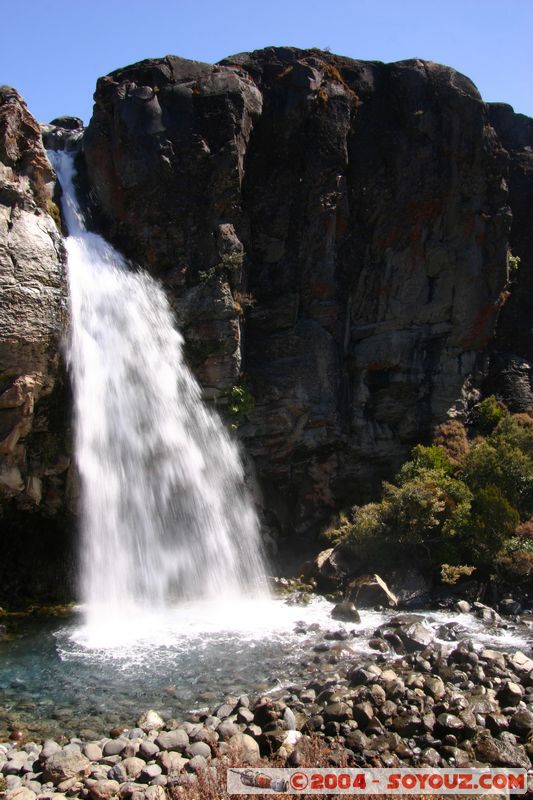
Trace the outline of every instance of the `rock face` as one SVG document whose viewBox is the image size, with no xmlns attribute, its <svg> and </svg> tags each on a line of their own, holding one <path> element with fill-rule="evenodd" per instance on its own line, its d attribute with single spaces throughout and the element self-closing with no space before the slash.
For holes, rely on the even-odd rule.
<svg viewBox="0 0 533 800">
<path fill-rule="evenodd" d="M 531 365 L 533 349 L 533 217 L 533 120 L 521 114 L 515 114 L 510 106 L 503 104 L 489 104 L 488 109 L 489 119 L 509 157 L 508 179 L 509 199 L 513 214 L 510 235 L 510 246 L 513 255 L 521 260 L 512 274 L 511 295 L 502 312 L 499 322 L 496 339 L 493 345 L 487 390 L 497 392 L 506 397 L 512 410 L 521 411 L 533 404 Z"/>
<path fill-rule="evenodd" d="M 520 381 L 526 403 L 531 352 L 530 232 L 527 225 L 530 169 L 530 120 L 519 121 L 508 107 L 485 106 L 471 81 L 448 67 L 416 60 L 390 64 L 354 61 L 319 51 L 271 48 L 207 65 L 170 56 L 123 68 L 97 81 L 94 115 L 84 138 L 85 178 L 101 230 L 127 255 L 160 277 L 170 296 L 187 343 L 189 359 L 208 396 L 221 404 L 233 386 L 244 385 L 256 402 L 239 429 L 247 452 L 252 456 L 269 524 L 294 535 L 306 534 L 342 504 L 366 501 L 435 424 L 466 410 L 488 377 L 506 392 Z M 509 278 L 510 205 L 517 208 L 511 232 L 512 253 L 523 259 L 518 275 Z"/>
<path fill-rule="evenodd" d="M 67 504 L 68 446 L 66 389 L 60 360 L 60 346 L 66 323 L 67 303 L 64 253 L 61 234 L 51 215 L 59 219 L 58 210 L 52 199 L 55 177 L 42 146 L 39 127 L 16 91 L 2 86 L 0 94 L 0 523 L 2 530 L 0 568 L 1 604 L 23 592 L 36 598 L 42 592 L 48 596 L 51 572 L 59 577 L 67 549 L 57 523 Z"/>
<path fill-rule="evenodd" d="M 533 122 L 502 104 L 485 105 L 471 81 L 449 68 L 416 60 L 390 64 L 356 61 L 315 50 L 270 48 L 209 65 L 169 56 L 120 69 L 97 81 L 94 117 L 84 134 L 78 118 L 61 117 L 41 130 L 48 147 L 83 148 L 77 164 L 95 226 L 128 256 L 162 280 L 186 341 L 187 357 L 210 400 L 239 419 L 239 434 L 254 471 L 266 526 L 295 540 L 318 530 L 339 507 L 369 499 L 432 428 L 449 416 L 464 414 L 480 392 L 497 392 L 517 411 L 532 403 L 531 380 L 533 297 L 532 266 Z M 69 466 L 69 399 L 59 351 L 66 320 L 65 261 L 53 196 L 54 175 L 43 149 L 39 127 L 14 89 L 0 88 L 0 511 L 2 515 L 1 604 L 21 596 L 69 596 L 69 510 L 76 506 L 76 480 Z"/>
</svg>

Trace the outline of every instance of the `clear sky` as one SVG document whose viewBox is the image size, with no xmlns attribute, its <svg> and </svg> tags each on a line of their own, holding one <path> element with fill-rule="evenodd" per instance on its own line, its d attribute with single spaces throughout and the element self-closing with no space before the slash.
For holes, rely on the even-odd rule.
<svg viewBox="0 0 533 800">
<path fill-rule="evenodd" d="M 361 59 L 389 61 L 418 57 L 451 65 L 474 80 L 485 100 L 509 102 L 517 111 L 533 116 L 533 0 L 328 0 L 139 0 L 1 0 L 0 84 L 14 85 L 26 99 L 31 111 L 42 122 L 61 114 L 73 114 L 89 122 L 96 79 L 117 68 L 145 58 L 171 54 L 212 62 L 234 53 L 274 45 L 329 48 L 335 53 Z"/>
</svg>

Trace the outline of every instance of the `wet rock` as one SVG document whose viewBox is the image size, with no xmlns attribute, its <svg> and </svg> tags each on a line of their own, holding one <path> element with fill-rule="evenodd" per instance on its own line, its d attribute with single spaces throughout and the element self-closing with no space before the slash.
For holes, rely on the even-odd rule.
<svg viewBox="0 0 533 800">
<path fill-rule="evenodd" d="M 349 674 L 349 678 L 351 686 L 355 686 L 366 685 L 375 682 L 377 678 L 374 673 L 362 667 L 358 667 Z"/>
<path fill-rule="evenodd" d="M 495 766 L 508 767 L 518 767 L 526 769 L 531 769 L 531 762 L 525 752 L 524 747 L 512 745 L 506 742 L 494 738 L 487 734 L 481 735 L 473 742 L 473 746 L 476 757 L 479 761 Z"/>
<path fill-rule="evenodd" d="M 528 709 L 518 709 L 512 716 L 509 721 L 509 726 L 512 731 L 522 737 L 529 739 L 533 731 L 533 712 Z"/>
<path fill-rule="evenodd" d="M 254 709 L 254 722 L 261 727 L 263 727 L 269 723 L 278 719 L 278 713 L 273 707 L 271 701 L 267 698 L 262 698 L 257 704 Z"/>
<path fill-rule="evenodd" d="M 498 699 L 502 706 L 516 706 L 522 699 L 524 695 L 524 690 L 521 685 L 513 681 L 506 681 L 498 693 Z"/>
<path fill-rule="evenodd" d="M 517 651 L 508 657 L 509 663 L 513 670 L 520 674 L 529 673 L 533 672 L 533 660 L 520 651 Z"/>
<path fill-rule="evenodd" d="M 302 727 L 303 733 L 307 734 L 311 734 L 320 730 L 324 727 L 325 721 L 323 715 L 316 714 L 308 718 Z"/>
<path fill-rule="evenodd" d="M 460 732 L 464 729 L 464 724 L 461 719 L 453 714 L 444 712 L 438 715 L 436 722 L 438 731 L 441 735 L 452 734 L 456 734 Z"/>
<path fill-rule="evenodd" d="M 335 605 L 331 612 L 331 616 L 335 619 L 343 621 L 358 623 L 361 621 L 360 616 L 353 602 L 344 601 Z"/>
<path fill-rule="evenodd" d="M 388 751 L 393 751 L 401 745 L 402 741 L 401 737 L 395 732 L 379 735 L 369 741 L 368 749 L 381 753 Z"/>
<path fill-rule="evenodd" d="M 360 703 L 356 703 L 353 707 L 351 714 L 361 729 L 365 729 L 374 717 L 374 711 L 371 704 L 368 702 L 364 702 Z"/>
<path fill-rule="evenodd" d="M 415 623 L 401 627 L 399 634 L 405 647 L 408 652 L 412 652 L 423 649 L 433 641 L 433 631 L 422 622 L 415 622 Z"/>
<path fill-rule="evenodd" d="M 456 601 L 455 606 L 456 610 L 460 612 L 461 613 L 469 613 L 471 609 L 471 605 L 465 600 L 460 600 Z"/>
<path fill-rule="evenodd" d="M 399 644 L 405 648 L 408 652 L 413 652 L 424 649 L 433 641 L 434 635 L 432 630 L 425 623 L 423 617 L 413 614 L 396 616 L 391 620 L 378 628 L 375 635 L 384 637 L 397 651 Z"/>
<path fill-rule="evenodd" d="M 486 622 L 493 623 L 501 622 L 502 618 L 494 609 L 479 602 L 474 602 L 474 612 L 476 616 Z"/>
<path fill-rule="evenodd" d="M 517 615 L 521 612 L 522 608 L 521 604 L 517 601 L 511 598 L 506 598 L 501 600 L 499 604 L 499 609 L 501 613 L 508 615 Z"/>
<path fill-rule="evenodd" d="M 498 712 L 493 712 L 486 715 L 485 722 L 487 728 L 493 736 L 497 736 L 501 732 L 505 730 L 509 727 L 509 722 L 508 717 Z"/>
<path fill-rule="evenodd" d="M 398 606 L 398 598 L 389 588 L 384 580 L 377 574 L 360 576 L 350 583 L 348 589 L 348 598 L 360 607 L 373 607 L 377 605 L 382 605 L 393 607 Z"/>
<path fill-rule="evenodd" d="M 444 745 L 441 749 L 442 756 L 448 761 L 449 765 L 458 768 L 466 768 L 471 766 L 472 756 L 464 750 L 455 746 L 449 745 Z"/>
<path fill-rule="evenodd" d="M 370 740 L 363 732 L 359 730 L 355 730 L 348 734 L 345 739 L 346 746 L 351 750 L 355 752 L 361 752 L 369 747 Z"/>
<path fill-rule="evenodd" d="M 411 712 L 405 712 L 393 718 L 391 722 L 391 728 L 403 738 L 408 738 L 422 732 L 424 726 L 422 720 L 418 714 Z"/>
<path fill-rule="evenodd" d="M 433 676 L 428 676 L 423 679 L 423 684 L 426 691 L 436 700 L 441 700 L 444 696 L 446 692 L 445 684 L 442 679 L 438 676 L 431 675 Z"/>
<path fill-rule="evenodd" d="M 499 651 L 494 650 L 490 649 L 485 649 L 481 651 L 480 656 L 481 659 L 489 664 L 496 665 L 503 670 L 505 667 L 505 658 L 503 654 Z"/>
<path fill-rule="evenodd" d="M 380 638 L 373 638 L 369 640 L 368 645 L 371 649 L 376 650 L 382 653 L 386 653 L 390 651 L 390 647 L 388 643 L 384 639 Z"/>
<path fill-rule="evenodd" d="M 421 753 L 420 758 L 421 763 L 431 767 L 439 767 L 441 763 L 441 758 L 438 752 L 433 747 L 429 747 L 424 749 Z"/>
<path fill-rule="evenodd" d="M 464 627 L 455 622 L 440 625 L 436 632 L 436 638 L 448 642 L 453 641 L 457 641 L 464 637 L 467 632 Z"/>
<path fill-rule="evenodd" d="M 342 722 L 352 718 L 352 709 L 345 702 L 335 702 L 327 705 L 324 709 L 323 715 L 325 722 Z"/>
</svg>

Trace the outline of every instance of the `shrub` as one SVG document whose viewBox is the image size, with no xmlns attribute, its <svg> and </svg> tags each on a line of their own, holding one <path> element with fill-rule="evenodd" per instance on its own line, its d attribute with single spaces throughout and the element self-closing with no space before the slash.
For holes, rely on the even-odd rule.
<svg viewBox="0 0 533 800">
<path fill-rule="evenodd" d="M 433 444 L 444 449 L 447 457 L 453 465 L 462 464 L 469 451 L 469 445 L 465 426 L 458 420 L 450 420 L 436 427 L 433 438 Z"/>
<path fill-rule="evenodd" d="M 496 447 L 505 446 L 516 448 L 529 457 L 533 459 L 533 419 L 527 414 L 518 414 L 505 417 L 500 421 L 488 439 L 491 444 Z"/>
<path fill-rule="evenodd" d="M 394 481 L 383 485 L 381 502 L 353 508 L 330 533 L 330 538 L 346 547 L 375 567 L 395 559 L 421 558 L 435 567 L 440 566 L 442 580 L 453 582 L 468 570 L 481 567 L 487 571 L 497 562 L 500 570 L 511 570 L 512 553 L 520 554 L 516 569 L 522 577 L 531 575 L 530 563 L 533 559 L 533 415 L 528 412 L 512 416 L 503 404 L 491 397 L 476 406 L 476 429 L 486 431 L 484 436 L 479 435 L 470 443 L 464 426 L 454 419 L 436 428 L 434 442 L 429 446 L 418 445 L 413 449 L 411 459 L 403 465 Z"/>
<path fill-rule="evenodd" d="M 521 448 L 514 446 L 501 436 L 501 429 L 499 434 L 493 438 L 480 441 L 473 446 L 466 460 L 463 471 L 463 478 L 475 493 L 487 486 L 497 487 L 511 504 L 519 511 L 523 518 L 527 518 L 533 515 L 533 461 Z"/>
<path fill-rule="evenodd" d="M 504 541 L 512 536 L 520 520 L 518 512 L 503 495 L 499 488 L 493 485 L 489 485 L 477 491 L 472 506 L 472 519 L 470 529 L 470 533 L 473 538 L 472 545 L 472 552 L 477 554 L 478 562 L 489 562 L 503 545 Z"/>
<path fill-rule="evenodd" d="M 446 450 L 442 447 L 433 445 L 428 447 L 421 445 L 417 445 L 412 451 L 412 459 L 403 465 L 398 476 L 398 482 L 403 483 L 412 479 L 424 471 L 431 470 L 440 471 L 445 474 L 450 474 L 454 471 L 454 467 L 447 455 Z"/>
<path fill-rule="evenodd" d="M 473 423 L 480 433 L 486 435 L 491 433 L 501 419 L 509 413 L 503 403 L 498 401 L 496 397 L 493 395 L 488 397 L 476 405 L 473 410 L 472 419 Z"/>
<path fill-rule="evenodd" d="M 473 566 L 465 565 L 452 565 L 445 563 L 441 565 L 441 579 L 443 583 L 451 585 L 455 584 L 462 576 L 469 576 L 477 569 Z"/>
<path fill-rule="evenodd" d="M 520 539 L 529 540 L 533 543 L 533 518 L 523 523 L 518 526 L 515 532 L 515 536 Z"/>
<path fill-rule="evenodd" d="M 519 536 L 515 536 L 508 540 L 497 555 L 494 563 L 498 573 L 504 580 L 521 582 L 533 577 L 533 541 Z"/>
</svg>

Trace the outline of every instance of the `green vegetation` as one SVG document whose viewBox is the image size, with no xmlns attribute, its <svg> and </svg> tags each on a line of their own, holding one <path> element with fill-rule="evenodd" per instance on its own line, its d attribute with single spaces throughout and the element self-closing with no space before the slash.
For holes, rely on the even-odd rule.
<svg viewBox="0 0 533 800">
<path fill-rule="evenodd" d="M 225 270 L 234 271 L 241 269 L 244 262 L 245 252 L 234 252 L 221 255 L 221 260 L 217 264 L 206 271 L 199 271 L 198 276 L 200 281 L 205 283 L 210 281 Z"/>
<path fill-rule="evenodd" d="M 468 428 L 454 419 L 438 427 L 431 446 L 418 445 L 413 449 L 411 459 L 403 465 L 393 482 L 383 484 L 382 501 L 350 509 L 327 534 L 333 542 L 341 544 L 373 568 L 411 558 L 422 562 L 439 572 L 444 583 L 452 583 L 476 569 L 483 574 L 496 574 L 507 580 L 525 580 L 533 575 L 533 413 L 513 414 L 493 396 L 475 406 Z"/>
<path fill-rule="evenodd" d="M 232 428 L 238 428 L 244 417 L 252 411 L 255 407 L 255 399 L 251 393 L 245 385 L 240 384 L 232 387 L 229 393 L 229 401 L 227 407 L 228 412 L 232 420 Z"/>
</svg>

